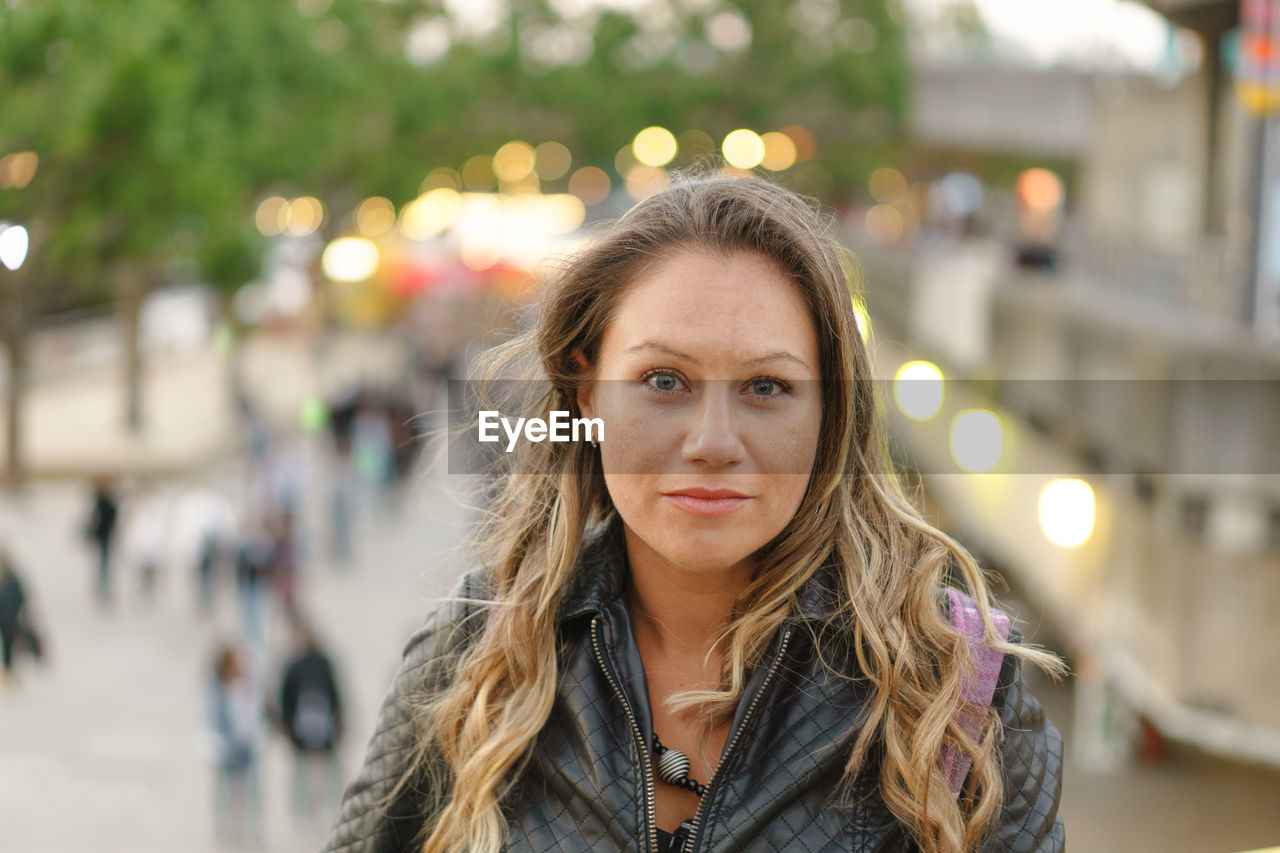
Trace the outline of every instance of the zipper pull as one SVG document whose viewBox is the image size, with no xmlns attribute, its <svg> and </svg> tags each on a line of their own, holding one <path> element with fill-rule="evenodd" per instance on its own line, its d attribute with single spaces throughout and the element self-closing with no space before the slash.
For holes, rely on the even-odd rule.
<svg viewBox="0 0 1280 853">
<path fill-rule="evenodd" d="M 672 835 L 671 845 L 668 849 L 669 853 L 683 853 L 687 845 L 691 838 L 693 828 L 691 820 L 685 819 Z"/>
</svg>

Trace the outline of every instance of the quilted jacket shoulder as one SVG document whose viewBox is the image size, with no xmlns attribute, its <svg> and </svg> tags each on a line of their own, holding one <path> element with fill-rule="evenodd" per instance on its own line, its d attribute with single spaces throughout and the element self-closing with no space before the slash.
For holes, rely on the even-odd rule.
<svg viewBox="0 0 1280 853">
<path fill-rule="evenodd" d="M 438 605 L 404 646 L 400 664 L 382 704 L 362 767 L 347 787 L 337 819 L 324 850 L 336 853 L 388 853 L 412 849 L 414 840 L 422 826 L 422 810 L 428 794 L 417 779 L 400 784 L 419 741 L 414 715 L 415 706 L 441 686 L 449 673 L 450 665 L 477 631 L 479 609 L 474 602 L 481 584 L 478 572 L 463 577 L 453 595 Z"/>
</svg>

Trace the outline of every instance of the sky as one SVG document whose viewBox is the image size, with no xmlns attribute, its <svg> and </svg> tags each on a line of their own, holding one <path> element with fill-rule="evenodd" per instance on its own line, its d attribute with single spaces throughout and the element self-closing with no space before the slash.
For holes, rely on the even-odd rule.
<svg viewBox="0 0 1280 853">
<path fill-rule="evenodd" d="M 1159 64 L 1166 51 L 1167 31 L 1165 19 L 1143 4 L 1115 0 L 973 0 L 993 34 L 1019 45 L 1032 57 L 1040 61 L 1051 62 L 1062 58 L 1087 56 L 1102 50 L 1113 49 L 1139 67 L 1150 68 Z M 949 4 L 953 0 L 903 0 L 910 9 L 929 15 Z"/>
</svg>

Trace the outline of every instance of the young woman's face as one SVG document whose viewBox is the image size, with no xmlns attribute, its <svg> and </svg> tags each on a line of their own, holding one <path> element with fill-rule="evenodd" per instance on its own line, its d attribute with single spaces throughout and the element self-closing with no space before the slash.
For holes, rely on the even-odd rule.
<svg viewBox="0 0 1280 853">
<path fill-rule="evenodd" d="M 584 387 L 578 399 L 584 415 L 601 418 L 605 426 L 600 449 L 608 492 L 628 530 L 628 546 L 639 545 L 686 571 L 709 571 L 748 566 L 755 552 L 779 533 L 794 516 L 804 495 L 815 458 L 821 415 L 817 334 L 796 285 L 764 256 L 744 251 L 726 256 L 691 247 L 673 252 L 629 285 L 602 340 L 592 382 Z"/>
</svg>

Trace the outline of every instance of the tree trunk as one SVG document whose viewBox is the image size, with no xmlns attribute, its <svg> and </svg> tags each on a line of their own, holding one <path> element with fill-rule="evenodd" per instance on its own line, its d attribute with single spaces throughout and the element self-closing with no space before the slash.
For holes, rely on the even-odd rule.
<svg viewBox="0 0 1280 853">
<path fill-rule="evenodd" d="M 140 332 L 140 317 L 143 300 L 146 294 L 146 276 L 141 268 L 130 265 L 123 265 L 117 270 L 120 317 L 124 348 L 123 360 L 125 400 L 125 426 L 128 432 L 136 435 L 142 433 L 144 428 L 143 407 L 143 383 L 145 366 L 141 351 Z"/>
<path fill-rule="evenodd" d="M 4 481 L 11 488 L 16 488 L 24 482 L 26 473 L 22 452 L 23 448 L 22 431 L 26 377 L 28 332 L 22 296 L 26 271 L 10 274 L 6 271 L 0 278 L 4 285 L 0 287 L 0 317 L 5 318 L 1 332 L 7 360 L 7 373 L 5 397 L 6 427 L 6 444 Z"/>
</svg>

